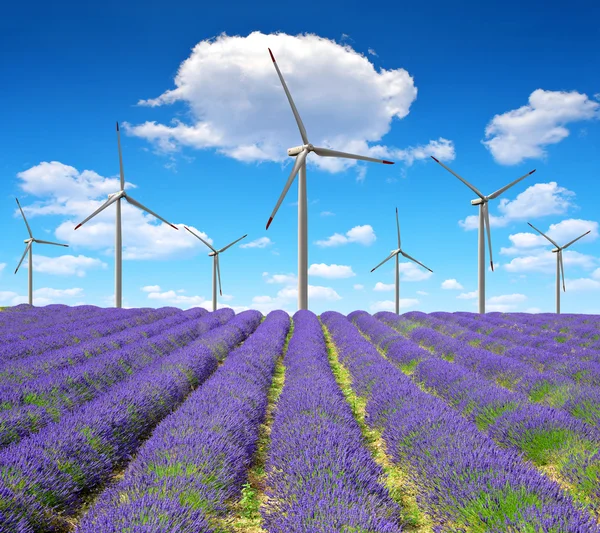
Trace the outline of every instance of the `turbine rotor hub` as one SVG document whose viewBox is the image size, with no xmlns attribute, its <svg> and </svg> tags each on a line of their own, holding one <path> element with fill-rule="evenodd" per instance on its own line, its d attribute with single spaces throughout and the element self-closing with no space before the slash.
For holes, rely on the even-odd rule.
<svg viewBox="0 0 600 533">
<path fill-rule="evenodd" d="M 309 152 L 314 147 L 310 144 L 307 145 L 304 145 L 291 148 L 287 149 L 288 156 L 294 157 L 298 155 L 307 148 L 309 148 Z"/>
</svg>

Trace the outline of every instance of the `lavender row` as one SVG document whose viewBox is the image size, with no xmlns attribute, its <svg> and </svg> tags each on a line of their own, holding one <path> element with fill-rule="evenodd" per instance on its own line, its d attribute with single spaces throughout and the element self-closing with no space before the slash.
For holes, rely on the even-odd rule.
<svg viewBox="0 0 600 533">
<path fill-rule="evenodd" d="M 196 320 L 207 314 L 197 308 L 186 310 L 175 314 L 159 312 L 153 322 L 129 328 L 109 336 L 90 339 L 72 346 L 14 360 L 0 361 L 0 377 L 6 384 L 11 381 L 21 383 L 55 371 L 60 368 L 73 367 L 93 357 L 124 346 L 147 339 L 190 320 Z"/>
<path fill-rule="evenodd" d="M 426 509 L 436 523 L 437 531 L 483 531 L 494 533 L 513 531 L 540 531 L 558 533 L 589 533 L 600 531 L 589 515 L 578 510 L 571 499 L 557 485 L 523 462 L 520 454 L 500 447 L 488 436 L 480 432 L 474 423 L 462 417 L 440 399 L 426 394 L 390 362 L 384 359 L 370 342 L 366 341 L 352 323 L 339 313 L 327 312 L 320 317 L 330 331 L 342 362 L 352 375 L 354 391 L 367 399 L 367 424 L 381 431 L 392 460 L 408 469 L 418 482 L 417 502 Z"/>
<path fill-rule="evenodd" d="M 600 392 L 597 387 L 587 385 L 578 385 L 572 378 L 549 371 L 539 372 L 530 364 L 469 345 L 463 341 L 448 336 L 431 328 L 419 327 L 410 330 L 407 334 L 411 340 L 435 350 L 441 357 L 471 370 L 507 389 L 520 392 L 527 395 L 532 402 L 540 402 L 555 407 L 559 407 L 590 424 L 598 426 L 600 407 Z M 377 319 L 394 328 L 402 329 L 407 327 L 407 320 L 392 313 L 382 312 L 375 315 Z"/>
<path fill-rule="evenodd" d="M 43 434 L 34 435 L 0 451 L 0 492 L 3 496 L 3 507 L 0 516 L 0 531 L 13 533 L 20 527 L 38 532 L 52 531 L 54 527 L 67 528 L 65 520 L 77 513 L 89 491 L 108 480 L 115 467 L 128 459 L 140 445 L 143 438 L 168 414 L 181 404 L 190 392 L 209 377 L 218 366 L 218 360 L 212 349 L 199 340 L 172 354 L 122 383 L 106 394 L 48 428 Z M 245 311 L 220 328 L 229 330 L 228 345 L 231 349 L 250 335 L 258 325 L 262 316 L 258 311 Z"/>
<path fill-rule="evenodd" d="M 281 354 L 290 324 L 288 313 L 274 310 L 243 345 L 230 353 L 224 363 L 202 386 L 192 393 L 180 408 L 162 421 L 139 451 L 126 471 L 122 480 L 104 492 L 80 522 L 77 533 L 116 533 L 143 525 L 147 533 L 167 530 L 182 533 L 211 532 L 207 518 L 227 512 L 226 501 L 238 499 L 257 444 L 259 428 L 265 417 L 268 391 L 275 367 L 277 357 Z"/>
<path fill-rule="evenodd" d="M 416 346 L 406 348 L 407 342 L 393 330 L 364 311 L 352 313 L 349 317 L 361 331 L 375 344 L 387 342 L 387 358 L 404 366 L 408 359 L 417 363 L 411 374 L 414 381 L 432 391 L 489 434 L 496 443 L 522 453 L 537 466 L 551 466 L 569 487 L 576 499 L 589 506 L 598 515 L 600 497 L 600 431 L 574 418 L 563 411 L 544 406 L 530 404 L 525 395 L 507 390 L 494 384 L 474 372 L 439 358 L 425 350 L 419 359 L 411 359 L 420 347 Z M 394 334 L 399 342 L 393 341 Z"/>
<path fill-rule="evenodd" d="M 171 353 L 177 348 L 185 345 L 206 334 L 206 338 L 198 341 L 202 343 L 214 344 L 218 350 L 217 343 L 211 343 L 211 331 L 232 319 L 234 312 L 230 309 L 223 309 L 214 313 L 210 313 L 198 321 L 189 321 L 172 328 L 164 333 L 124 348 L 110 352 L 73 368 L 59 369 L 51 375 L 46 375 L 24 384 L 14 383 L 2 387 L 3 408 L 0 412 L 0 446 L 4 446 L 12 442 L 17 442 L 24 437 L 40 430 L 52 422 L 58 422 L 65 414 L 98 397 L 123 380 Z"/>
<path fill-rule="evenodd" d="M 129 327 L 155 321 L 157 312 L 149 312 L 141 314 L 136 310 L 124 310 L 118 313 L 114 313 L 115 309 L 105 310 L 105 316 L 100 318 L 98 323 L 83 328 L 76 322 L 74 322 L 72 331 L 48 335 L 38 338 L 11 343 L 5 346 L 0 346 L 0 360 L 15 359 L 42 353 L 82 342 L 92 338 L 104 336 L 119 332 Z"/>
<path fill-rule="evenodd" d="M 384 474 L 363 444 L 361 430 L 335 379 L 328 362 L 328 354 L 323 332 L 317 317 L 309 311 L 298 311 L 294 316 L 294 330 L 284 361 L 286 368 L 284 386 L 276 407 L 271 433 L 271 444 L 266 465 L 267 504 L 260 510 L 263 517 L 262 528 L 271 533 L 320 532 L 346 531 L 397 532 L 401 530 L 399 523 L 400 511 L 378 480 Z"/>
</svg>

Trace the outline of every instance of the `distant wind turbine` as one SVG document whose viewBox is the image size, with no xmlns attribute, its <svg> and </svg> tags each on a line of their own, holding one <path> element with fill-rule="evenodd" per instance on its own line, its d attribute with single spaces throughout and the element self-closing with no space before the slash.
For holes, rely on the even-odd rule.
<svg viewBox="0 0 600 533">
<path fill-rule="evenodd" d="M 589 230 L 575 239 L 574 239 L 565 245 L 561 247 L 553 240 L 538 229 L 528 222 L 528 225 L 545 238 L 557 248 L 551 251 L 557 254 L 556 288 L 556 313 L 560 315 L 560 279 L 562 276 L 563 291 L 566 291 L 564 276 L 564 269 L 562 255 L 562 251 L 583 237 L 591 232 L 591 230 Z"/>
<path fill-rule="evenodd" d="M 478 309 L 479 313 L 485 313 L 485 243 L 484 224 L 486 229 L 490 258 L 490 262 L 491 270 L 494 270 L 493 265 L 491 239 L 488 204 L 488 201 L 496 198 L 510 188 L 536 171 L 535 169 L 491 194 L 486 197 L 476 188 L 436 158 L 432 156 L 430 157 L 439 164 L 455 176 L 474 192 L 479 198 L 470 201 L 472 205 L 479 205 L 479 224 L 478 247 Z"/>
<path fill-rule="evenodd" d="M 336 151 L 326 148 L 315 147 L 309 142 L 305 128 L 273 54 L 269 48 L 270 55 L 290 105 L 299 129 L 304 144 L 287 150 L 288 155 L 296 158 L 287 182 L 271 215 L 266 226 L 268 229 L 296 176 L 299 175 L 298 188 L 298 309 L 308 309 L 308 254 L 307 231 L 307 201 L 306 178 L 306 159 L 309 153 L 313 152 L 319 156 L 344 158 L 388 164 L 393 164 L 393 162 L 369 157 Z"/>
<path fill-rule="evenodd" d="M 28 261 L 28 301 L 29 305 L 33 305 L 33 264 L 32 259 L 33 243 L 56 245 L 57 246 L 67 247 L 69 245 L 36 239 L 33 237 L 31 229 L 27 221 L 18 199 L 15 199 L 19 208 L 27 228 L 30 238 L 25 240 L 26 246 L 25 250 L 15 270 L 15 274 L 17 273 L 27 253 L 29 252 Z"/>
<path fill-rule="evenodd" d="M 212 294 L 212 303 L 213 311 L 217 311 L 217 296 L 216 291 L 217 275 L 218 277 L 219 292 L 222 297 L 219 261 L 218 255 L 247 236 L 247 234 L 232 242 L 219 250 L 216 249 L 198 235 L 192 231 L 185 225 L 185 229 L 211 249 L 211 251 L 208 255 L 213 257 Z"/>
<path fill-rule="evenodd" d="M 395 256 L 396 259 L 395 264 L 396 265 L 395 272 L 395 310 L 396 314 L 399 314 L 399 301 L 400 303 L 399 292 L 400 287 L 399 278 L 399 259 L 398 255 L 400 254 L 404 257 L 418 264 L 432 273 L 433 271 L 420 262 L 404 252 L 401 248 L 401 243 L 400 230 L 398 216 L 398 210 L 396 207 L 397 236 L 398 242 L 398 249 L 391 251 L 390 255 L 370 271 L 374 271 L 389 260 Z"/>
<path fill-rule="evenodd" d="M 119 125 L 117 121 L 116 126 L 119 156 L 120 174 L 120 191 L 108 195 L 108 200 L 94 212 L 80 223 L 74 229 L 76 230 L 88 221 L 112 204 L 116 202 L 116 222 L 115 245 L 115 307 L 122 308 L 122 240 L 121 217 L 121 199 L 125 199 L 129 203 L 148 213 L 177 230 L 179 229 L 160 216 L 132 198 L 125 192 L 125 182 L 120 137 Z"/>
</svg>

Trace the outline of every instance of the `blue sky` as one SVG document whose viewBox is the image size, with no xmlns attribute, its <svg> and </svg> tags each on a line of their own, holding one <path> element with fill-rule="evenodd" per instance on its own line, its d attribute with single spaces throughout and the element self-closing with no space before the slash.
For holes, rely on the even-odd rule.
<svg viewBox="0 0 600 533">
<path fill-rule="evenodd" d="M 69 249 L 40 245 L 34 250 L 34 303 L 111 305 L 114 300 L 114 207 L 75 232 L 72 228 L 118 189 L 118 160 L 114 122 L 121 121 L 125 177 L 130 195 L 182 229 L 178 232 L 127 206 L 123 209 L 124 245 L 124 306 L 210 306 L 212 262 L 205 247 L 182 228 L 187 224 L 220 248 L 247 232 L 249 237 L 222 255 L 223 306 L 262 309 L 296 309 L 297 235 L 297 187 L 293 185 L 268 232 L 264 228 L 293 164 L 285 150 L 302 142 L 266 48 L 271 46 L 313 143 L 394 160 L 396 165 L 354 164 L 309 155 L 309 306 L 314 312 L 393 309 L 393 261 L 373 273 L 368 272 L 395 247 L 394 207 L 399 207 L 403 249 L 435 271 L 433 275 L 406 263 L 401 272 L 401 311 L 476 311 L 477 241 L 471 191 L 428 157 L 433 154 L 487 195 L 535 167 L 537 172 L 490 203 L 495 273 L 487 272 L 487 310 L 554 311 L 555 261 L 550 247 L 527 226 L 528 221 L 563 244 L 590 228 L 593 232 L 564 253 L 567 290 L 561 301 L 562 312 L 600 313 L 600 254 L 598 227 L 600 113 L 599 4 L 570 1 L 569 6 L 539 2 L 468 2 L 454 8 L 446 2 L 376 5 L 354 2 L 285 4 L 149 2 L 14 3 L 4 8 L 0 24 L 0 67 L 3 73 L 2 225 L 4 238 L 0 258 L 0 306 L 27 301 L 27 270 L 13 274 L 28 235 L 13 198 L 18 195 L 36 237 L 71 244 Z"/>
</svg>

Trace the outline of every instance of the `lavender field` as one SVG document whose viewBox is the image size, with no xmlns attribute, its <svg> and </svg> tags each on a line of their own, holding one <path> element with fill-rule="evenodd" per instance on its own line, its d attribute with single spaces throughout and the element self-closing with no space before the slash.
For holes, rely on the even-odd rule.
<svg viewBox="0 0 600 533">
<path fill-rule="evenodd" d="M 273 533 L 514 532 L 583 533 L 600 532 L 600 315 L 430 313 L 326 313 L 272 311 L 265 317 L 258 311 L 154 309 L 108 309 L 54 305 L 38 308 L 22 305 L 0 311 L 0 532 L 155 533 Z"/>
</svg>

